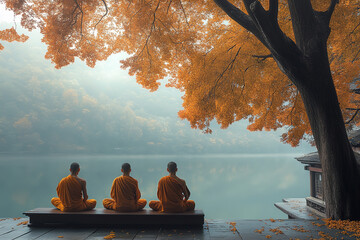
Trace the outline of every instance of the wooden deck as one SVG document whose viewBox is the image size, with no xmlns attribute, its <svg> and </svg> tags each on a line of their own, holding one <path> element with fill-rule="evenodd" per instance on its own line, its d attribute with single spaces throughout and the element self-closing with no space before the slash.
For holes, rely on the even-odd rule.
<svg viewBox="0 0 360 240">
<path fill-rule="evenodd" d="M 290 219 L 296 219 L 311 220 L 321 218 L 325 218 L 325 215 L 317 211 L 313 210 L 306 206 L 306 199 L 304 198 L 285 198 L 287 199 L 283 199 L 283 202 L 279 202 L 274 204 L 275 206 L 286 214 L 287 214 Z"/>
<path fill-rule="evenodd" d="M 136 227 L 70 227 L 27 227 L 28 218 L 11 219 L 0 219 L 0 239 L 4 239 L 8 240 L 15 239 L 19 240 L 28 239 L 72 239 L 76 240 L 87 239 L 85 240 L 103 239 L 107 236 L 108 239 L 151 239 L 161 240 L 168 239 L 184 240 L 197 239 L 205 240 L 214 239 L 218 240 L 233 239 L 251 240 L 272 239 L 279 240 L 288 239 L 321 239 L 339 239 L 356 240 L 356 237 L 352 237 L 339 230 L 332 230 L 326 228 L 321 220 L 301 220 L 297 219 L 275 220 L 271 219 L 263 220 L 206 220 L 203 228 L 181 227 L 144 227 L 140 226 Z"/>
</svg>

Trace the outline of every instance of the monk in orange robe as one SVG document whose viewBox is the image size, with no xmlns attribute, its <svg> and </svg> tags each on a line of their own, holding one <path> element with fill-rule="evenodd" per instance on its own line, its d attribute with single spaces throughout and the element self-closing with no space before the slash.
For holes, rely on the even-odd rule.
<svg viewBox="0 0 360 240">
<path fill-rule="evenodd" d="M 80 169 L 79 163 L 72 163 L 70 167 L 70 175 L 66 177 L 61 180 L 57 187 L 57 193 L 59 197 L 55 197 L 51 199 L 51 203 L 57 208 L 62 211 L 67 212 L 81 211 L 88 210 L 95 208 L 96 204 L 96 199 L 88 199 L 86 187 L 86 181 L 78 176 Z"/>
<path fill-rule="evenodd" d="M 168 165 L 167 170 L 169 173 L 169 175 L 161 178 L 158 184 L 158 188 L 157 195 L 160 201 L 149 201 L 149 207 L 156 211 L 167 212 L 183 212 L 190 211 L 194 210 L 195 206 L 195 202 L 193 200 L 189 200 L 190 192 L 184 180 L 176 176 L 177 166 L 175 162 L 169 162 Z"/>
<path fill-rule="evenodd" d="M 103 206 L 108 209 L 117 211 L 122 212 L 131 212 L 138 211 L 142 209 L 146 206 L 147 201 L 144 199 L 140 199 L 141 195 L 140 191 L 138 187 L 138 181 L 130 176 L 131 168 L 130 163 L 124 163 L 121 170 L 123 175 L 114 179 L 111 190 L 111 195 L 112 199 L 103 199 Z"/>
</svg>

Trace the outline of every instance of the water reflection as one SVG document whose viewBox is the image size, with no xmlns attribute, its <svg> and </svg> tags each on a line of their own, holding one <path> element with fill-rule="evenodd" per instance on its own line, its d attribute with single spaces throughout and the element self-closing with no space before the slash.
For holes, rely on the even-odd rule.
<svg viewBox="0 0 360 240">
<path fill-rule="evenodd" d="M 80 163 L 81 171 L 79 175 L 87 180 L 88 193 L 90 198 L 95 198 L 98 202 L 97 207 L 102 207 L 102 199 L 110 196 L 110 190 L 113 179 L 121 174 L 121 166 L 123 162 L 129 162 L 132 167 L 131 175 L 139 181 L 139 187 L 143 197 L 149 201 L 156 199 L 157 182 L 163 176 L 167 174 L 166 169 L 167 162 L 174 161 L 178 163 L 178 175 L 186 180 L 191 192 L 191 197 L 196 203 L 196 208 L 203 209 L 207 218 L 239 218 L 246 219 L 269 218 L 283 218 L 287 217 L 274 207 L 273 203 L 287 197 L 303 197 L 309 194 L 309 178 L 307 172 L 303 170 L 303 166 L 294 159 L 294 155 L 280 155 L 276 156 L 256 155 L 166 156 L 101 156 L 44 156 L 38 157 L 0 156 L 0 190 L 1 194 L 0 217 L 18 217 L 24 211 L 38 207 L 51 207 L 50 198 L 56 195 L 56 186 L 61 178 L 67 176 L 70 163 L 76 161 Z"/>
</svg>

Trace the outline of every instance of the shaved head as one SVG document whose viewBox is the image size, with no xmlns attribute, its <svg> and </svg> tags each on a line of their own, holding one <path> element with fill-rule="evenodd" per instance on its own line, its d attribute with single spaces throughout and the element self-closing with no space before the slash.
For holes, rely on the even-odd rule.
<svg viewBox="0 0 360 240">
<path fill-rule="evenodd" d="M 122 169 L 124 173 L 129 173 L 131 168 L 131 167 L 129 163 L 125 163 L 122 165 Z"/>
<path fill-rule="evenodd" d="M 71 173 L 76 173 L 80 168 L 79 164 L 75 162 L 74 162 L 70 165 L 70 169 Z"/>
<path fill-rule="evenodd" d="M 169 162 L 167 166 L 168 169 L 170 173 L 175 173 L 177 169 L 177 164 L 174 162 Z"/>
</svg>

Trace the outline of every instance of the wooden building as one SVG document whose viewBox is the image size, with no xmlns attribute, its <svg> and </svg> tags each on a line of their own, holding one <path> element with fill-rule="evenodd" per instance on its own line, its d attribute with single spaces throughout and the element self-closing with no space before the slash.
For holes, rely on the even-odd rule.
<svg viewBox="0 0 360 240">
<path fill-rule="evenodd" d="M 305 170 L 308 170 L 310 174 L 310 196 L 305 198 L 306 200 L 306 205 L 317 215 L 325 217 L 325 204 L 323 196 L 322 170 L 320 161 L 319 156 L 317 152 L 313 152 L 297 158 L 296 159 L 303 164 L 305 164 Z M 360 149 L 360 129 L 349 134 L 349 141 L 353 148 L 358 164 L 360 165 L 360 153 L 358 152 Z"/>
</svg>

